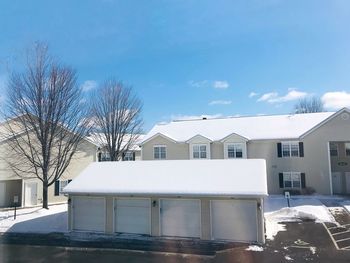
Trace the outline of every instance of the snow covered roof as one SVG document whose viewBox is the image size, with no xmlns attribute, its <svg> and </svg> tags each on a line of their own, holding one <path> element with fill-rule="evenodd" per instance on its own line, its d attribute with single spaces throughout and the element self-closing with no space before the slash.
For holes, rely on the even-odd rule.
<svg viewBox="0 0 350 263">
<path fill-rule="evenodd" d="M 89 135 L 91 136 L 86 137 L 88 138 L 86 139 L 97 146 L 102 147 L 101 145 L 105 145 L 106 143 L 105 137 L 104 134 L 100 133 L 93 133 Z M 135 139 L 135 144 L 131 146 L 129 150 L 134 151 L 140 151 L 140 147 L 138 146 L 143 140 L 144 135 L 142 134 L 138 134 L 138 137 L 136 141 Z M 130 138 L 130 134 L 126 134 L 123 139 L 124 139 L 121 145 L 121 147 L 124 147 L 129 140 Z"/>
<path fill-rule="evenodd" d="M 91 164 L 76 178 L 64 189 L 64 193 L 73 194 L 106 195 L 166 195 L 175 196 L 179 195 L 186 196 L 267 196 L 266 165 L 265 160 L 259 159 L 237 159 L 235 160 L 177 160 L 155 161 L 121 162 L 96 162 Z"/>
<path fill-rule="evenodd" d="M 235 117 L 212 119 L 189 120 L 179 121 L 175 121 L 165 124 L 156 124 L 151 130 L 143 139 L 142 143 L 144 143 L 153 137 L 160 134 L 165 136 L 172 140 L 179 142 L 185 142 L 196 135 L 200 135 L 214 141 L 218 141 L 223 139 L 229 135 L 234 133 L 250 140 L 277 139 L 296 139 L 334 114 L 334 112 L 323 112 L 319 113 L 298 114 L 284 115 L 257 116 L 247 117 Z"/>
</svg>

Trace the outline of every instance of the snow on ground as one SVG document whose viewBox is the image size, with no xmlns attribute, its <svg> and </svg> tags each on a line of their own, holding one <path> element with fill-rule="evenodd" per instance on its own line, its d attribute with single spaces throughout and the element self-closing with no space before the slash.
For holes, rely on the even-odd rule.
<svg viewBox="0 0 350 263">
<path fill-rule="evenodd" d="M 250 245 L 249 247 L 244 250 L 251 251 L 262 252 L 264 250 L 263 247 L 255 245 Z"/>
<path fill-rule="evenodd" d="M 44 209 L 39 207 L 20 209 L 17 210 L 17 217 L 14 221 L 14 210 L 0 211 L 0 232 L 34 232 L 39 233 L 62 232 L 67 232 L 67 204 L 61 204 L 59 205 L 53 205 L 49 206 L 49 210 Z"/>
<path fill-rule="evenodd" d="M 323 199 L 316 196 L 296 196 L 290 199 L 290 208 L 287 204 L 287 199 L 282 196 L 270 196 L 265 199 L 265 205 L 264 207 L 265 211 L 266 233 L 267 239 L 272 239 L 280 231 L 285 231 L 285 226 L 282 222 L 292 222 L 306 220 L 315 220 L 315 222 L 331 222 L 336 223 L 334 218 L 326 207 L 322 203 L 319 199 Z"/>
</svg>

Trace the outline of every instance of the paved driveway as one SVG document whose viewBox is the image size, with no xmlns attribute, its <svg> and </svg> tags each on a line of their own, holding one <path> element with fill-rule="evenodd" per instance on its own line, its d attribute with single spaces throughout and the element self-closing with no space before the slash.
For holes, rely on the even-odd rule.
<svg viewBox="0 0 350 263">
<path fill-rule="evenodd" d="M 301 223 L 286 223 L 286 231 L 279 232 L 275 239 L 266 243 L 261 252 L 253 251 L 247 251 L 248 246 L 244 245 L 237 246 L 219 251 L 214 255 L 191 255 L 185 254 L 133 251 L 109 249 L 77 248 L 67 248 L 54 246 L 29 246 L 24 244 L 18 245 L 19 241 L 0 239 L 0 262 L 48 262 L 52 263 L 65 262 L 158 262 L 221 262 L 259 263 L 302 262 L 318 262 L 322 263 L 335 262 L 350 262 L 350 251 L 337 250 L 334 245 L 323 224 L 311 222 L 303 222 Z M 45 238 L 40 241 L 45 243 Z M 37 245 L 41 243 L 37 240 Z"/>
</svg>

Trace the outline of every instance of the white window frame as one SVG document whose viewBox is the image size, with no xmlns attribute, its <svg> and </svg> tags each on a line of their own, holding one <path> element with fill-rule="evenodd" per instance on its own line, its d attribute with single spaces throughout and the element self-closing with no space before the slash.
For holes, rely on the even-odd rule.
<svg viewBox="0 0 350 263">
<path fill-rule="evenodd" d="M 282 141 L 281 144 L 281 151 L 282 157 L 300 157 L 300 154 L 299 141 Z M 297 145 L 298 153 L 297 155 L 292 155 L 292 145 Z M 289 153 L 288 155 L 284 155 L 284 151 L 283 150 L 284 146 L 287 146 L 288 148 Z"/>
<path fill-rule="evenodd" d="M 339 151 L 338 144 L 334 142 L 330 142 L 329 145 L 329 155 L 332 157 L 338 157 L 339 155 Z M 332 155 L 331 152 L 332 152 L 332 146 L 336 146 L 334 147 L 337 149 L 333 149 L 334 152 L 336 150 L 337 155 L 336 153 L 336 155 Z"/>
<path fill-rule="evenodd" d="M 66 180 L 59 180 L 59 195 L 65 195 L 61 192 L 63 192 L 63 188 L 67 186 L 69 184 L 69 180 L 68 179 Z"/>
<path fill-rule="evenodd" d="M 283 172 L 283 187 L 287 189 L 300 189 L 302 188 L 301 179 L 301 172 Z M 293 175 L 299 177 L 299 186 L 294 186 L 294 182 L 297 180 L 293 180 Z M 292 186 L 286 186 L 286 181 L 290 181 L 291 185 Z M 288 180 L 284 179 L 288 176 L 290 176 L 290 180 Z"/>
<path fill-rule="evenodd" d="M 153 148 L 153 159 L 156 160 L 166 160 L 167 158 L 167 146 L 165 145 L 154 145 Z M 165 148 L 165 158 L 161 158 L 161 150 L 159 153 L 159 158 L 156 158 L 155 154 L 156 155 L 155 149 L 157 148 Z"/>
<path fill-rule="evenodd" d="M 227 159 L 236 159 L 234 158 L 241 159 L 246 159 L 247 157 L 247 150 L 246 143 L 238 142 L 226 142 L 224 145 L 224 158 Z M 234 153 L 235 157 L 229 157 L 228 150 L 229 146 L 232 146 L 230 145 L 234 145 L 234 147 L 239 146 L 242 148 L 242 157 L 236 157 L 236 150 L 235 148 Z"/>
<path fill-rule="evenodd" d="M 190 146 L 190 159 L 198 160 L 209 159 L 210 159 L 210 144 L 208 143 L 191 143 Z M 198 145 L 199 149 L 200 149 L 201 146 L 205 146 L 206 148 L 206 158 L 201 158 L 200 155 L 201 151 L 199 150 L 199 158 L 195 158 L 194 155 L 194 149 L 195 145 L 197 147 Z"/>
<path fill-rule="evenodd" d="M 350 152 L 350 142 L 345 142 L 344 145 L 345 156 L 347 157 L 350 156 L 350 154 L 347 154 L 347 150 L 349 150 Z M 348 148 L 347 146 L 348 144 Z"/>
</svg>

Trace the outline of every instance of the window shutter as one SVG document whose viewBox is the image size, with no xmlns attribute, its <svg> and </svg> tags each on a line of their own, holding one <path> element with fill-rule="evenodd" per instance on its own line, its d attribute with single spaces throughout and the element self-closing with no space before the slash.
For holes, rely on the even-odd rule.
<svg viewBox="0 0 350 263">
<path fill-rule="evenodd" d="M 55 183 L 55 189 L 54 194 L 55 196 L 59 196 L 59 190 L 60 184 L 59 180 L 56 180 Z"/>
<path fill-rule="evenodd" d="M 73 179 L 68 179 L 68 185 L 72 180 Z"/>
<path fill-rule="evenodd" d="M 125 161 L 125 152 L 122 152 L 122 161 Z"/>
<path fill-rule="evenodd" d="M 303 142 L 299 142 L 299 153 L 300 157 L 304 157 L 304 149 Z"/>
<path fill-rule="evenodd" d="M 304 188 L 306 187 L 305 173 L 301 173 L 301 187 Z"/>
<path fill-rule="evenodd" d="M 279 159 L 281 156 L 282 158 L 282 144 L 281 143 L 277 143 L 277 151 Z"/>
<path fill-rule="evenodd" d="M 135 161 L 135 152 L 133 152 L 133 161 Z"/>
<path fill-rule="evenodd" d="M 102 153 L 100 151 L 98 154 L 98 162 L 101 162 Z"/>
<path fill-rule="evenodd" d="M 280 188 L 284 188 L 283 175 L 283 173 L 279 173 L 279 184 Z"/>
</svg>

